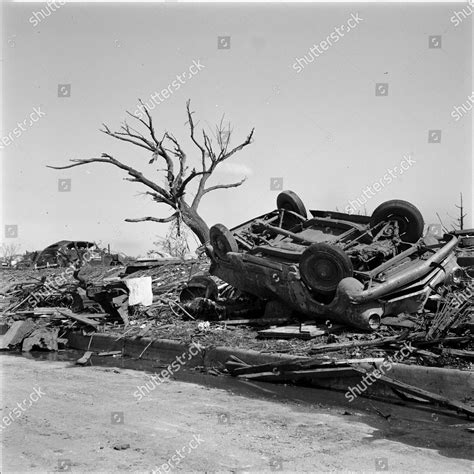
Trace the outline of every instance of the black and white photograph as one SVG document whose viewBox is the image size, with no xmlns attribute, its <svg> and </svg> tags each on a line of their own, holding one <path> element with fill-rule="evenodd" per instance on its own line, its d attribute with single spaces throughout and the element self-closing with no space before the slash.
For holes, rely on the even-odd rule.
<svg viewBox="0 0 474 474">
<path fill-rule="evenodd" d="M 47 1 L 0 0 L 1 35 L 0 204 L 0 473 L 209 473 L 324 472 L 472 473 L 474 469 L 474 353 L 473 36 L 473 1 L 305 1 L 301 2 L 161 0 Z"/>
</svg>

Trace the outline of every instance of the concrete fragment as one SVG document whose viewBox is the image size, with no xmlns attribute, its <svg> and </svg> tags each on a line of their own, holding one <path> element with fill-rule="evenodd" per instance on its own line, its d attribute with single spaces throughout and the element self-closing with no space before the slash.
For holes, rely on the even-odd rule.
<svg viewBox="0 0 474 474">
<path fill-rule="evenodd" d="M 28 337 L 23 340 L 22 351 L 24 352 L 28 352 L 32 350 L 57 351 L 58 349 L 58 329 L 45 328 L 41 328 L 36 330 Z"/>
<path fill-rule="evenodd" d="M 33 331 L 36 325 L 30 320 L 22 321 L 15 321 L 9 329 L 6 334 L 0 336 L 0 349 L 7 349 L 21 343 L 23 339 Z"/>
</svg>

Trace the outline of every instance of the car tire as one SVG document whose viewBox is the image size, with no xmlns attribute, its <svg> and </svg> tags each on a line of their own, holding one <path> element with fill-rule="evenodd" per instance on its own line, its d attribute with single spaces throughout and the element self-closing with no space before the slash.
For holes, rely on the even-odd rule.
<svg viewBox="0 0 474 474">
<path fill-rule="evenodd" d="M 238 252 L 238 245 L 234 237 L 228 228 L 221 224 L 217 224 L 210 228 L 210 243 L 213 248 L 214 254 L 218 257 L 222 259 L 226 259 L 227 253 L 230 252 Z"/>
<path fill-rule="evenodd" d="M 209 276 L 205 275 L 195 275 L 187 282 L 181 291 L 179 298 L 181 303 L 185 303 L 189 302 L 198 297 L 209 299 L 216 301 L 218 296 L 218 289 L 217 285 L 213 279 Z"/>
<path fill-rule="evenodd" d="M 289 210 L 298 214 L 307 219 L 307 212 L 305 207 L 302 201 L 297 194 L 292 191 L 286 190 L 288 191 L 283 191 L 278 195 L 277 200 L 277 209 L 284 209 Z"/>
<path fill-rule="evenodd" d="M 299 268 L 300 274 L 303 281 L 311 290 L 319 294 L 327 296 L 334 294 L 341 280 L 347 277 L 352 277 L 353 273 L 353 266 L 348 256 L 343 250 L 338 247 L 323 243 L 317 243 L 309 246 L 303 253 L 300 259 Z"/>
<path fill-rule="evenodd" d="M 424 220 L 419 210 L 412 204 L 406 201 L 400 200 L 392 200 L 383 203 L 376 208 L 372 214 L 370 221 L 370 226 L 373 227 L 383 221 L 391 219 L 397 221 L 399 225 L 399 233 L 402 240 L 406 242 L 413 243 L 418 241 L 423 234 L 424 228 Z"/>
</svg>

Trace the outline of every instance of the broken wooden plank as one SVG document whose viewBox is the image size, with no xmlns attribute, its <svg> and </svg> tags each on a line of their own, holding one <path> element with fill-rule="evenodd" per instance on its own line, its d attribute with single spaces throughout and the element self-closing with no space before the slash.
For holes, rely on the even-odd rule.
<svg viewBox="0 0 474 474">
<path fill-rule="evenodd" d="M 351 367 L 333 367 L 329 368 L 321 368 L 304 370 L 281 372 L 277 371 L 273 372 L 265 372 L 239 375 L 239 378 L 270 382 L 284 382 L 296 380 L 304 378 L 318 379 L 340 377 L 354 376 L 355 372 Z"/>
<path fill-rule="evenodd" d="M 73 319 L 76 321 L 81 322 L 84 324 L 91 326 L 96 329 L 97 327 L 100 323 L 80 314 L 73 313 L 69 310 L 64 308 L 58 309 L 58 311 L 61 315 Z"/>
<path fill-rule="evenodd" d="M 314 346 L 310 349 L 310 353 L 320 353 L 324 352 L 337 351 L 343 349 L 348 349 L 358 347 L 369 347 L 380 346 L 392 342 L 401 341 L 400 336 L 390 336 L 367 341 L 349 341 L 340 343 L 322 344 Z"/>
<path fill-rule="evenodd" d="M 278 324 L 282 324 L 287 322 L 292 318 L 285 317 L 280 318 L 262 318 L 240 319 L 230 319 L 218 321 L 219 324 L 232 325 L 239 325 L 241 324 L 265 326 L 265 325 Z"/>
<path fill-rule="evenodd" d="M 3 311 L 3 315 L 4 314 L 11 312 L 14 312 L 15 309 L 19 307 L 24 303 L 30 298 L 31 294 L 28 294 L 26 297 L 16 304 L 13 304 L 15 305 L 9 307 Z"/>
<path fill-rule="evenodd" d="M 379 363 L 383 362 L 383 358 L 346 359 L 344 360 L 330 360 L 318 358 L 311 359 L 305 359 L 290 361 L 282 361 L 250 366 L 243 366 L 237 367 L 233 370 L 232 375 L 239 375 L 266 372 L 270 371 L 272 372 L 276 370 L 280 372 L 289 371 L 303 370 L 315 368 L 350 367 L 352 364 L 373 363 Z"/>
<path fill-rule="evenodd" d="M 414 338 L 410 338 L 410 340 L 416 342 L 417 347 L 427 347 L 436 345 L 440 343 L 444 345 L 462 343 L 471 341 L 473 337 L 472 335 L 468 335 L 464 336 L 455 336 L 441 337 L 441 338 L 429 341 L 419 340 L 414 341 Z"/>
<path fill-rule="evenodd" d="M 108 356 L 121 355 L 122 353 L 122 351 L 110 351 L 106 352 L 102 352 L 97 355 L 99 356 Z"/>
<path fill-rule="evenodd" d="M 472 360 L 474 359 L 474 351 L 455 349 L 447 348 L 443 348 L 442 351 L 443 354 L 447 354 Z"/>
<path fill-rule="evenodd" d="M 319 326 L 315 325 L 290 325 L 262 330 L 258 332 L 259 337 L 284 339 L 295 338 L 306 340 L 308 340 L 318 336 L 323 335 L 327 333 L 327 327 L 323 326 L 323 329 Z"/>
<path fill-rule="evenodd" d="M 418 355 L 430 358 L 434 358 L 435 359 L 440 357 L 440 356 L 430 351 L 422 349 L 414 349 L 413 353 L 417 354 Z"/>
<path fill-rule="evenodd" d="M 41 315 L 54 314 L 61 310 L 64 310 L 68 308 L 60 307 L 37 307 L 35 308 L 34 309 L 34 314 Z"/>
<path fill-rule="evenodd" d="M 15 321 L 4 335 L 0 336 L 0 349 L 7 349 L 21 343 L 25 337 L 32 333 L 36 326 L 34 322 L 30 320 L 24 321 Z"/>
<path fill-rule="evenodd" d="M 409 394 L 438 404 L 450 408 L 468 415 L 469 416 L 474 416 L 474 408 L 456 400 L 452 400 L 442 396 L 400 381 L 382 374 L 378 371 L 380 375 L 377 378 L 374 374 L 375 371 L 365 369 L 361 367 L 353 366 L 354 370 L 365 375 L 372 375 L 376 379 L 396 389 Z"/>
<path fill-rule="evenodd" d="M 235 375 L 235 370 L 239 369 L 246 366 L 234 361 L 228 360 L 225 363 L 225 367 L 230 374 Z"/>
<path fill-rule="evenodd" d="M 93 353 L 92 351 L 86 351 L 82 357 L 76 361 L 76 364 L 79 365 L 84 365 L 88 363 Z"/>
<path fill-rule="evenodd" d="M 230 361 L 238 363 L 242 365 L 243 366 L 249 366 L 249 364 L 245 362 L 236 356 L 234 355 L 230 355 L 229 358 Z"/>
</svg>

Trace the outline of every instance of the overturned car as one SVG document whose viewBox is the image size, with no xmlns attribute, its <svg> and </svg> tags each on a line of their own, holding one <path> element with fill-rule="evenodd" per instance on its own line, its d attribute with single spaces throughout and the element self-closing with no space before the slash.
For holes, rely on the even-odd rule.
<svg viewBox="0 0 474 474">
<path fill-rule="evenodd" d="M 458 242 L 457 236 L 449 235 L 442 241 L 428 235 L 423 238 L 424 224 L 423 217 L 417 208 L 408 202 L 400 200 L 387 201 L 376 208 L 371 217 L 330 211 L 310 210 L 309 216 L 301 199 L 293 191 L 284 191 L 277 196 L 277 209 L 253 219 L 230 230 L 220 223 L 210 228 L 210 240 L 205 249 L 212 262 L 210 272 L 239 289 L 269 301 L 275 300 L 305 316 L 326 318 L 365 329 L 376 329 L 380 324 L 382 316 L 416 312 L 422 309 L 431 293 L 442 284 L 456 284 L 461 280 L 462 271 L 457 264 L 454 252 Z"/>
</svg>

